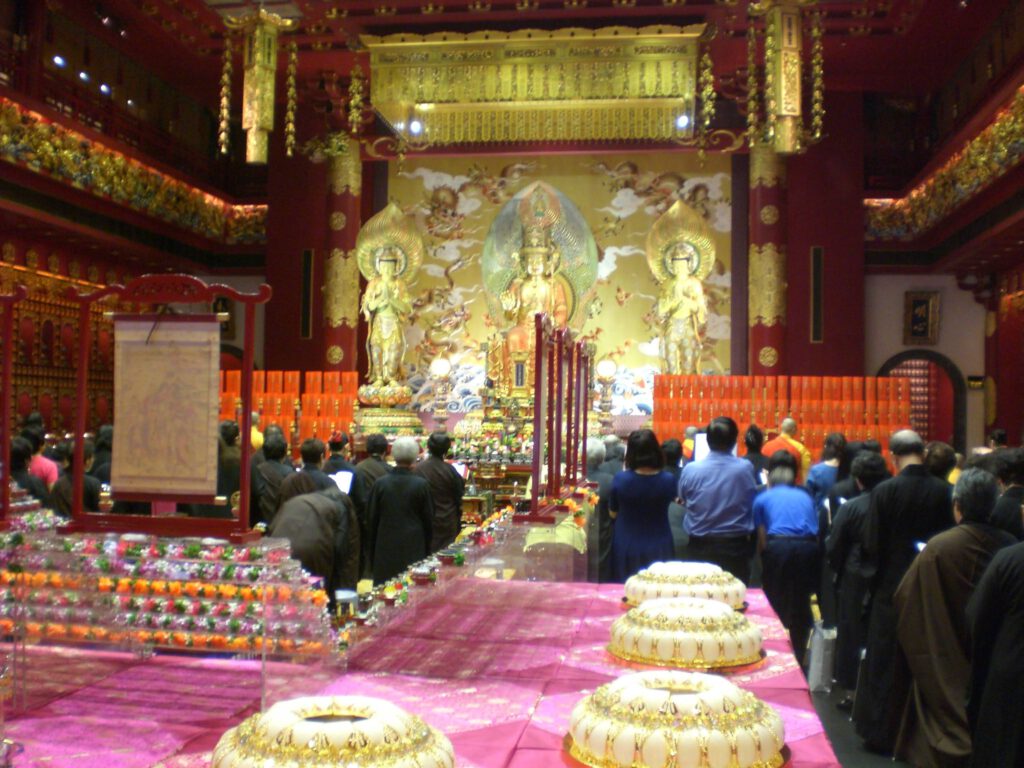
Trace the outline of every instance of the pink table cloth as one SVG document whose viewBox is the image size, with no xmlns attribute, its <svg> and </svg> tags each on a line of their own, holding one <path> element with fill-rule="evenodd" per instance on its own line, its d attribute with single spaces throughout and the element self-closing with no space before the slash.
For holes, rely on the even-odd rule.
<svg viewBox="0 0 1024 768">
<path fill-rule="evenodd" d="M 477 581 L 467 578 L 447 584 L 443 590 L 418 590 L 411 606 L 396 611 L 393 620 L 350 654 L 348 672 L 274 663 L 269 679 L 269 701 L 316 693 L 369 695 L 388 699 L 418 715 L 450 737 L 461 768 L 535 768 L 573 764 L 562 749 L 571 710 L 582 696 L 622 674 L 641 667 L 616 660 L 605 649 L 611 622 L 624 611 L 621 585 Z M 87 768 L 196 768 L 207 765 L 220 734 L 259 709 L 259 665 L 254 662 L 163 656 L 145 661 L 121 654 L 47 648 L 32 650 L 29 678 L 39 683 L 31 693 L 30 712 L 10 723 L 9 734 L 26 747 L 18 765 Z M 784 718 L 792 768 L 820 768 L 839 765 L 813 707 L 805 679 L 795 663 L 786 634 L 760 591 L 749 591 L 747 616 L 764 630 L 766 661 L 729 678 L 773 705 Z"/>
</svg>

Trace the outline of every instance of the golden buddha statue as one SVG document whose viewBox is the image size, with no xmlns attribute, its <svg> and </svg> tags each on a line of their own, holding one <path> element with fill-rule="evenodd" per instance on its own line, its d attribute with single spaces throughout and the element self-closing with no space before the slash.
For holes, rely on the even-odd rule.
<svg viewBox="0 0 1024 768">
<path fill-rule="evenodd" d="M 413 309 L 409 286 L 423 260 L 424 244 L 414 224 L 393 201 L 382 211 L 367 221 L 357 237 L 355 253 L 360 271 L 367 283 L 359 308 L 368 325 L 367 350 L 369 363 L 368 383 L 359 388 L 360 401 L 370 405 L 394 406 L 409 403 L 413 391 L 404 383 L 402 365 L 406 349 L 405 334 Z"/>
<path fill-rule="evenodd" d="M 534 317 L 536 313 L 545 313 L 551 318 L 555 327 L 564 327 L 568 318 L 568 304 L 564 286 L 556 279 L 561 259 L 559 250 L 551 242 L 547 231 L 541 226 L 529 226 L 524 229 L 523 246 L 511 255 L 520 272 L 500 295 L 501 305 L 507 319 L 514 323 L 507 336 L 510 353 L 528 349 L 534 334 Z"/>
<path fill-rule="evenodd" d="M 648 263 L 661 289 L 653 311 L 660 328 L 660 349 L 664 373 L 677 375 L 700 373 L 703 338 L 708 316 L 708 308 L 702 280 L 709 275 L 714 263 L 714 245 L 703 218 L 683 202 L 678 201 L 657 220 L 648 236 L 647 249 Z"/>
<path fill-rule="evenodd" d="M 400 275 L 405 271 L 406 259 L 401 250 L 395 246 L 386 246 L 378 251 L 374 259 L 377 274 L 368 283 L 361 304 L 361 311 L 369 326 L 367 349 L 369 357 L 369 383 L 377 387 L 399 383 L 401 363 L 405 352 L 404 326 L 413 308 L 407 285 Z"/>
</svg>

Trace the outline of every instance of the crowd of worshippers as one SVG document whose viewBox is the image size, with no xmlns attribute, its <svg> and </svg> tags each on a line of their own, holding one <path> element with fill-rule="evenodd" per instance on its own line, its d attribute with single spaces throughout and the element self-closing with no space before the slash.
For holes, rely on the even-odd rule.
<svg viewBox="0 0 1024 768">
<path fill-rule="evenodd" d="M 803 664 L 814 622 L 812 596 L 819 597 L 822 626 L 836 628 L 835 681 L 846 694 L 836 705 L 851 712 L 856 729 L 866 748 L 921 766 L 1023 766 L 1024 758 L 1024 694 L 1024 516 L 1024 449 L 1007 447 L 1003 430 L 993 431 L 988 447 L 976 449 L 966 461 L 944 442 L 924 442 L 916 432 L 903 430 L 891 435 L 886 453 L 877 441 L 849 442 L 839 433 L 828 434 L 817 463 L 798 439 L 798 426 L 793 419 L 783 419 L 777 436 L 767 442 L 761 429 L 753 424 L 744 432 L 745 456 L 738 457 L 739 429 L 730 417 L 714 418 L 702 434 L 690 427 L 684 440 L 660 441 L 649 428 L 632 432 L 625 444 L 616 436 L 587 440 L 587 479 L 598 486 L 595 578 L 619 583 L 654 562 L 674 559 L 715 563 L 749 584 L 759 584 L 789 633 L 797 660 Z"/>
<path fill-rule="evenodd" d="M 366 437 L 367 456 L 355 464 L 350 462 L 348 435 L 335 431 L 326 444 L 318 438 L 305 439 L 299 447 L 300 465 L 294 465 L 284 431 L 270 424 L 262 433 L 254 428 L 250 464 L 250 524 L 265 526 L 268 535 L 289 539 L 294 557 L 311 573 L 324 578 L 329 595 L 338 589 L 353 589 L 362 577 L 381 584 L 406 570 L 412 564 L 451 544 L 460 532 L 465 479 L 444 459 L 452 445 L 447 433 L 433 433 L 426 441 L 426 455 L 421 455 L 420 441 L 411 437 L 397 438 L 392 446 L 382 433 Z M 64 517 L 71 516 L 73 442 L 67 441 L 48 446 L 41 418 L 34 413 L 23 423 L 20 434 L 11 441 L 10 456 L 12 481 Z M 113 430 L 108 424 L 98 430 L 96 440 L 84 440 L 84 511 L 99 512 L 102 487 L 110 484 Z M 217 495 L 230 499 L 239 489 L 242 458 L 236 421 L 221 422 L 218 438 Z M 179 512 L 200 517 L 232 517 L 230 504 L 179 505 Z M 114 502 L 113 513 L 148 513 L 148 504 Z"/>
</svg>

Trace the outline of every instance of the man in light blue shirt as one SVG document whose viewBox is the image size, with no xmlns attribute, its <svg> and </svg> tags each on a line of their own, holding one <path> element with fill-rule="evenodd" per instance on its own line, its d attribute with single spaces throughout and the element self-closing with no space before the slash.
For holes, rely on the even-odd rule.
<svg viewBox="0 0 1024 768">
<path fill-rule="evenodd" d="M 750 560 L 754 551 L 754 520 L 752 510 L 756 489 L 751 463 L 730 455 L 737 442 L 738 430 L 736 423 L 729 417 L 717 417 L 709 424 L 707 436 L 710 453 L 704 460 L 687 464 L 681 473 L 678 485 L 679 498 L 687 510 L 685 526 L 690 538 L 685 559 L 715 563 L 747 584 L 750 577 Z"/>
</svg>

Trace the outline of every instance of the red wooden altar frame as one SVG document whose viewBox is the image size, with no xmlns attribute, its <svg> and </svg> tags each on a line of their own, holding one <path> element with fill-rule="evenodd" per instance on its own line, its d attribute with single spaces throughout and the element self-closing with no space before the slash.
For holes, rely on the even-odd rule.
<svg viewBox="0 0 1024 768">
<path fill-rule="evenodd" d="M 76 414 L 73 476 L 72 529 L 114 532 L 142 532 L 165 536 L 225 536 L 236 540 L 250 537 L 249 524 L 250 464 L 252 396 L 252 374 L 254 362 L 255 307 L 271 299 L 272 289 L 268 284 L 261 285 L 256 293 L 244 293 L 224 284 L 208 284 L 193 276 L 182 274 L 142 275 L 124 285 L 110 285 L 89 293 L 79 293 L 73 288 L 68 289 L 66 298 L 79 304 L 80 333 L 78 354 L 77 393 L 78 410 Z M 84 477 L 84 459 L 83 440 L 85 431 L 89 350 L 91 340 L 90 309 L 93 303 L 108 296 L 117 296 L 121 301 L 142 304 L 160 304 L 212 302 L 218 295 L 230 298 L 244 307 L 244 320 L 241 386 L 241 452 L 239 516 L 237 520 L 85 513 L 83 509 Z M 162 496 L 146 495 L 145 500 L 172 500 Z M 134 499 L 143 499 L 142 495 L 130 495 Z M 173 500 L 185 500 L 183 496 Z"/>
<path fill-rule="evenodd" d="M 547 487 L 541 488 L 541 469 L 547 458 L 550 484 L 551 475 L 550 460 L 550 450 L 545 453 L 548 431 L 551 426 L 551 404 L 553 396 L 553 378 L 550 373 L 554 355 L 554 340 L 553 327 L 550 319 L 546 314 L 538 313 L 535 317 L 534 380 L 534 392 L 533 415 L 534 423 L 533 436 L 531 514 L 535 516 L 539 512 L 542 493 L 547 492 Z"/>
<path fill-rule="evenodd" d="M 3 309 L 2 321 L 0 328 L 4 349 L 2 367 L 0 374 L 0 406 L 2 410 L 0 417 L 0 431 L 4 453 L 0 467 L 0 520 L 6 521 L 10 504 L 10 488 L 11 476 L 10 469 L 11 421 L 11 403 L 13 384 L 14 346 L 14 306 L 28 296 L 27 288 L 20 284 L 15 286 L 11 294 L 0 295 L 0 305 Z"/>
</svg>

